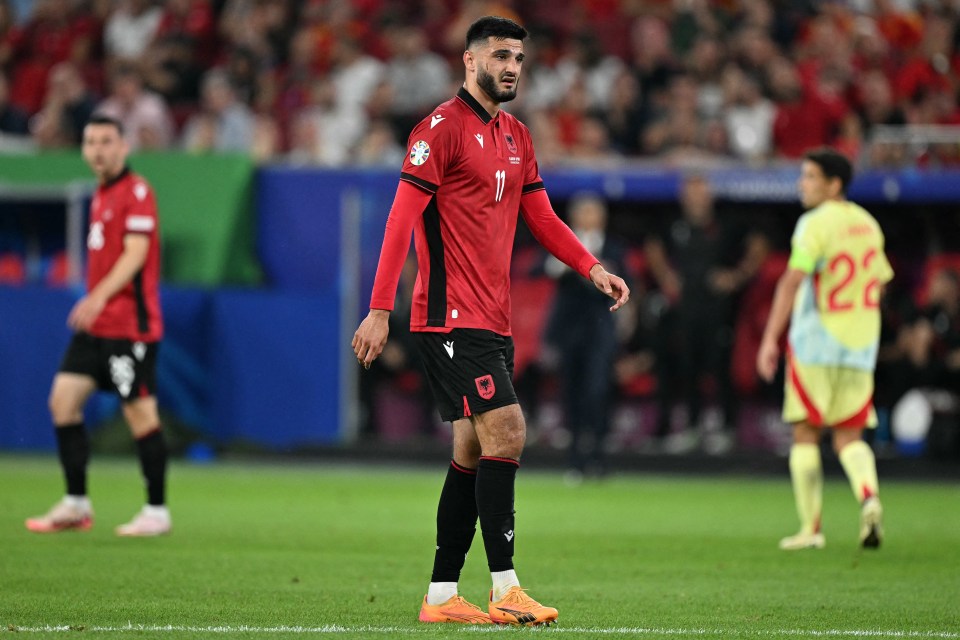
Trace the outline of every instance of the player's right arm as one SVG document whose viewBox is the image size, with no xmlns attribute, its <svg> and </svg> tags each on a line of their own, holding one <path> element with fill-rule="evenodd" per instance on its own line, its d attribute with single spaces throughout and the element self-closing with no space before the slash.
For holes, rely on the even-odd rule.
<svg viewBox="0 0 960 640">
<path fill-rule="evenodd" d="M 89 331 L 109 301 L 127 287 L 142 271 L 146 263 L 157 227 L 157 206 L 154 194 L 146 183 L 138 180 L 133 182 L 129 197 L 121 212 L 125 233 L 123 237 L 121 253 L 110 269 L 74 306 L 69 313 L 67 323 L 69 327 L 76 331 Z"/>
<path fill-rule="evenodd" d="M 370 311 L 355 333 L 352 344 L 358 363 L 367 368 L 381 354 L 389 333 L 389 313 L 393 308 L 399 279 L 409 248 L 411 235 L 414 226 L 443 182 L 448 164 L 458 148 L 456 142 L 458 129 L 444 118 L 442 106 L 430 117 L 424 119 L 412 131 L 408 140 L 409 151 L 403 165 L 399 186 L 388 218 L 371 300 Z"/>
<path fill-rule="evenodd" d="M 788 324 L 796 294 L 807 273 L 795 268 L 788 268 L 778 281 L 771 310 L 757 356 L 757 371 L 761 378 L 767 382 L 771 382 L 776 374 L 780 356 L 779 341 Z"/>
<path fill-rule="evenodd" d="M 129 284 L 142 269 L 146 262 L 150 247 L 150 236 L 138 234 L 126 234 L 123 243 L 123 251 L 114 265 L 104 278 L 89 292 L 76 303 L 69 313 L 67 323 L 69 327 L 77 331 L 89 331 L 105 307 L 108 301 Z"/>
<path fill-rule="evenodd" d="M 359 364 L 369 369 L 371 363 L 381 354 L 389 333 L 389 315 L 393 308 L 400 274 L 408 252 L 412 230 L 416 221 L 429 204 L 432 195 L 406 181 L 401 180 L 385 228 L 385 233 L 371 298 L 370 311 L 358 328 L 353 338 L 352 345 Z"/>
<path fill-rule="evenodd" d="M 786 271 L 780 278 L 777 285 L 772 306 L 757 356 L 757 372 L 764 381 L 771 382 L 776 372 L 779 361 L 779 341 L 789 322 L 797 292 L 804 279 L 816 270 L 817 262 L 824 252 L 820 231 L 816 224 L 811 224 L 813 217 L 810 212 L 801 217 L 793 234 L 791 254 Z"/>
</svg>

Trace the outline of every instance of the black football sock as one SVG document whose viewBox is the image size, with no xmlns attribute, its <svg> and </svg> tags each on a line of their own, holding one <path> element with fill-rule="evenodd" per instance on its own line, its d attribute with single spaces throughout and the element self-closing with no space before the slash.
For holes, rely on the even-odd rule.
<svg viewBox="0 0 960 640">
<path fill-rule="evenodd" d="M 87 467 L 90 455 L 90 449 L 88 437 L 83 422 L 55 427 L 59 457 L 66 481 L 66 494 L 76 496 L 85 496 L 87 492 Z"/>
<path fill-rule="evenodd" d="M 508 458 L 481 457 L 477 474 L 476 487 L 476 499 L 483 539 L 490 572 L 498 572 L 513 569 L 514 539 L 514 484 L 519 462 Z"/>
<path fill-rule="evenodd" d="M 165 479 L 167 463 L 167 450 L 161 429 L 158 427 L 136 441 L 141 468 L 146 483 L 148 504 L 154 506 L 161 506 L 165 504 Z"/>
<path fill-rule="evenodd" d="M 439 501 L 437 513 L 437 544 L 431 582 L 458 582 L 461 570 L 475 534 L 477 518 L 476 483 L 477 471 L 463 467 L 451 460 Z"/>
</svg>

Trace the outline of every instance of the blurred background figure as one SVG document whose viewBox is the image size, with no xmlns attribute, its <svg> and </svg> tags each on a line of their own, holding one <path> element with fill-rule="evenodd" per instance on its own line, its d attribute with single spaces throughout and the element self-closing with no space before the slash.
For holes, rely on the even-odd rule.
<svg viewBox="0 0 960 640">
<path fill-rule="evenodd" d="M 111 82 L 111 95 L 97 106 L 97 111 L 120 121 L 131 151 L 165 149 L 170 147 L 174 136 L 174 122 L 167 104 L 160 95 L 144 88 L 141 76 L 132 66 L 121 66 L 114 72 Z"/>
<path fill-rule="evenodd" d="M 358 145 L 354 160 L 358 166 L 395 166 L 403 160 L 406 150 L 397 143 L 394 137 L 392 128 L 388 122 L 381 119 L 371 121 Z"/>
<path fill-rule="evenodd" d="M 156 35 L 163 17 L 163 10 L 151 0 L 118 0 L 113 2 L 114 8 L 104 24 L 103 45 L 105 53 L 116 62 L 127 63 L 139 63 Z"/>
<path fill-rule="evenodd" d="M 212 70 L 205 75 L 202 87 L 202 111 L 194 116 L 187 122 L 183 136 L 183 147 L 188 150 L 198 152 L 216 151 L 221 152 L 248 152 L 252 146 L 254 126 L 253 114 L 247 106 L 238 100 L 228 78 L 224 72 L 217 70 Z"/>
<path fill-rule="evenodd" d="M 728 65 L 723 72 L 723 86 L 724 100 L 726 104 L 725 123 L 731 150 L 735 156 L 741 159 L 754 162 L 769 158 L 773 150 L 773 124 L 776 110 L 772 102 L 764 96 L 758 78 L 744 72 L 738 65 Z"/>
<path fill-rule="evenodd" d="M 705 176 L 694 174 L 684 178 L 680 193 L 681 216 L 645 243 L 651 275 L 670 304 L 661 319 L 658 344 L 662 352 L 657 354 L 660 408 L 654 446 L 670 453 L 685 453 L 695 448 L 701 435 L 706 453 L 724 454 L 735 445 L 736 397 L 731 383 L 730 364 L 736 295 L 751 279 L 765 259 L 769 251 L 767 240 L 757 232 L 741 233 L 716 215 L 712 190 Z M 704 420 L 703 411 L 708 395 L 721 405 L 720 417 Z M 675 400 L 687 413 L 679 430 L 672 431 L 672 409 Z"/>
<path fill-rule="evenodd" d="M 63 62 L 51 69 L 48 78 L 48 87 L 41 110 L 31 119 L 31 132 L 38 146 L 42 148 L 57 148 L 78 146 L 81 140 L 83 128 L 93 113 L 96 103 L 94 95 L 88 88 L 77 67 L 69 62 Z"/>
<path fill-rule="evenodd" d="M 887 383 L 890 404 L 894 404 L 911 389 L 926 388 L 950 389 L 956 392 L 960 387 L 960 275 L 952 269 L 944 268 L 938 270 L 931 276 L 923 304 L 913 310 L 905 323 L 900 327 L 897 337 L 897 356 L 888 362 L 883 376 Z"/>
<path fill-rule="evenodd" d="M 0 73 L 0 135 L 7 136 L 25 136 L 29 134 L 28 121 L 28 115 L 24 110 L 9 102 L 9 84 L 5 74 Z"/>
<path fill-rule="evenodd" d="M 405 135 L 440 102 L 446 99 L 450 92 L 451 75 L 446 62 L 443 58 L 429 49 L 426 35 L 420 27 L 410 24 L 398 24 L 387 27 L 384 34 L 390 56 L 386 70 L 386 80 L 390 86 L 392 98 L 391 112 L 394 130 L 401 136 Z"/>
<path fill-rule="evenodd" d="M 347 34 L 340 34 L 334 45 L 332 58 L 333 64 L 330 76 L 334 86 L 334 91 L 337 108 L 341 110 L 363 110 L 368 101 L 386 77 L 386 66 L 378 59 L 366 53 L 361 44 L 357 39 Z"/>
<path fill-rule="evenodd" d="M 557 280 L 557 287 L 545 334 L 545 341 L 556 350 L 565 424 L 570 435 L 568 454 L 568 481 L 579 482 L 585 473 L 601 476 L 606 473 L 604 446 L 609 427 L 614 374 L 613 365 L 617 354 L 618 340 L 615 317 L 609 310 L 609 298 L 589 282 L 555 258 L 549 257 L 545 266 L 546 273 Z M 613 271 L 624 273 L 624 247 L 607 233 L 607 207 L 603 200 L 591 193 L 574 196 L 569 205 L 568 224 L 585 247 Z"/>
<path fill-rule="evenodd" d="M 321 78 L 313 83 L 308 105 L 293 116 L 291 135 L 291 149 L 288 158 L 295 163 L 334 167 L 342 166 L 353 161 L 353 150 L 366 131 L 367 119 L 363 109 L 347 108 L 338 105 L 336 88 L 333 82 L 327 78 Z"/>
</svg>

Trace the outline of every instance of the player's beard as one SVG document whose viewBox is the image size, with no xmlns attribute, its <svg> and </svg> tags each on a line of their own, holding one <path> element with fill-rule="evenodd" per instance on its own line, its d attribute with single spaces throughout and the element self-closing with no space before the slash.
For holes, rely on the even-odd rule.
<svg viewBox="0 0 960 640">
<path fill-rule="evenodd" d="M 486 70 L 478 66 L 477 73 L 477 84 L 488 96 L 498 103 L 508 102 L 512 100 L 516 97 L 519 77 L 516 77 L 514 81 L 514 88 L 511 90 L 500 90 L 497 88 L 496 81 L 492 75 L 486 72 Z"/>
</svg>

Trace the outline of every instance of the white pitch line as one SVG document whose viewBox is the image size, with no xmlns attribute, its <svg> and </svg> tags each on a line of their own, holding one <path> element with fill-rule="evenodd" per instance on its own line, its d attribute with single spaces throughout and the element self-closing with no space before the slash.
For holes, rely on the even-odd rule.
<svg viewBox="0 0 960 640">
<path fill-rule="evenodd" d="M 105 633 L 152 632 L 185 632 L 229 635 L 240 633 L 284 634 L 300 634 L 307 635 L 357 633 L 380 634 L 413 634 L 426 631 L 426 627 L 373 626 L 361 625 L 355 626 L 333 625 L 309 626 L 264 626 L 230 625 L 207 626 L 189 625 L 152 625 L 132 623 L 124 626 L 74 625 L 10 626 L 6 629 L 0 628 L 0 632 L 48 633 L 84 631 Z M 761 638 L 798 637 L 833 638 L 932 638 L 948 640 L 960 639 L 960 632 L 940 631 L 866 630 L 844 630 L 840 629 L 824 630 L 788 629 L 772 630 L 634 627 L 588 628 L 554 626 L 538 630 L 547 633 L 574 633 L 637 636 L 751 636 Z M 456 629 L 463 632 L 482 633 L 498 632 L 510 628 L 498 626 L 467 626 Z"/>
</svg>

